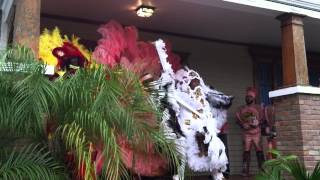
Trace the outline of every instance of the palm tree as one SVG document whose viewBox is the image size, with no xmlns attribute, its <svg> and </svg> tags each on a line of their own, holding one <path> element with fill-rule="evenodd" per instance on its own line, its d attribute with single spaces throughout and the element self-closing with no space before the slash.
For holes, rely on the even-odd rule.
<svg viewBox="0 0 320 180">
<path fill-rule="evenodd" d="M 45 66 L 36 60 L 28 48 L 16 47 L 5 51 L 1 54 L 2 62 L 1 67 L 8 66 L 0 71 L 0 137 L 3 149 L 7 152 L 15 148 L 14 152 L 10 154 L 4 152 L 0 159 L 0 176 L 9 179 L 23 179 L 27 177 L 31 179 L 58 179 L 62 177 L 66 179 L 70 178 L 87 179 L 117 179 L 124 178 L 129 179 L 130 175 L 127 169 L 126 156 L 119 145 L 119 140 L 123 139 L 136 151 L 149 151 L 152 143 L 153 150 L 172 162 L 176 166 L 178 163 L 174 143 L 165 137 L 159 124 L 160 114 L 139 80 L 135 75 L 120 67 L 111 69 L 101 66 L 78 70 L 74 75 L 53 81 L 49 81 L 44 75 Z M 18 167 L 25 162 L 26 168 Z M 28 145 L 35 141 L 38 145 Z M 51 178 L 41 178 L 45 175 Z"/>
</svg>

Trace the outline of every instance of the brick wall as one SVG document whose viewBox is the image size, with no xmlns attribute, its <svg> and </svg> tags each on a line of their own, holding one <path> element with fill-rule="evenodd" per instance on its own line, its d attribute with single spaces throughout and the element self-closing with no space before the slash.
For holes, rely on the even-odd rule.
<svg viewBox="0 0 320 180">
<path fill-rule="evenodd" d="M 306 165 L 307 169 L 312 170 L 316 164 L 320 159 L 320 95 L 295 94 L 295 95 L 280 97 L 274 99 L 276 118 L 276 125 L 278 134 L 277 141 L 278 150 L 285 154 L 293 154 L 299 156 L 300 160 Z"/>
</svg>

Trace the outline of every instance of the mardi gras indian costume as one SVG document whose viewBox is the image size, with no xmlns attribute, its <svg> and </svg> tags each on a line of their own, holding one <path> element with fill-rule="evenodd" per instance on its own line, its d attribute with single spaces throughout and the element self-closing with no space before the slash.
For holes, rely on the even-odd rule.
<svg viewBox="0 0 320 180">
<path fill-rule="evenodd" d="M 237 122 L 243 130 L 243 143 L 244 147 L 243 158 L 243 176 L 249 176 L 250 160 L 250 152 L 253 146 L 255 147 L 258 165 L 258 169 L 262 170 L 262 166 L 264 159 L 263 148 L 261 144 L 261 125 L 264 119 L 264 111 L 263 106 L 256 103 L 257 92 L 255 88 L 249 87 L 246 92 L 246 96 L 245 98 L 246 104 L 240 108 L 236 114 L 237 118 Z"/>
<path fill-rule="evenodd" d="M 178 82 L 178 73 L 183 79 L 183 74 L 189 74 L 189 70 L 177 72 L 181 67 L 179 56 L 173 53 L 170 44 L 166 43 L 166 49 L 164 49 L 164 43 L 160 41 L 154 45 L 148 42 L 140 41 L 138 37 L 138 32 L 136 28 L 132 26 L 124 27 L 115 21 L 111 21 L 97 29 L 102 36 L 93 54 L 98 63 L 105 64 L 112 68 L 117 65 L 124 67 L 140 76 L 142 82 L 156 80 L 153 85 L 155 89 L 161 89 L 161 91 L 155 91 L 161 94 L 156 93 L 152 99 L 158 108 L 164 107 L 163 112 L 162 124 L 168 138 L 174 140 L 178 146 L 177 149 L 181 156 L 182 163 L 178 170 L 179 174 L 174 178 L 183 177 L 185 164 L 188 163 L 195 171 L 222 171 L 226 161 L 222 161 L 215 160 L 218 158 L 223 159 L 223 146 L 218 144 L 222 142 L 215 136 L 218 131 L 219 124 L 224 124 L 224 122 L 216 121 L 217 127 L 216 127 L 213 116 L 225 120 L 226 108 L 230 103 L 230 98 L 221 93 L 206 87 L 199 75 L 198 77 L 200 84 L 194 83 L 194 89 L 188 93 L 188 90 L 183 90 L 182 86 L 187 86 L 188 82 L 181 84 L 181 88 L 176 88 L 176 82 Z M 149 177 L 167 175 L 161 169 L 152 165 L 159 165 L 159 167 L 169 167 L 166 163 L 162 166 L 160 161 L 156 158 L 143 159 L 134 161 L 135 167 L 126 165 L 129 170 L 135 174 Z M 198 93 L 203 90 L 201 97 L 197 97 L 191 93 Z M 127 148 L 125 152 L 134 152 L 134 149 Z M 141 157 L 146 156 L 151 157 L 150 154 L 141 154 Z M 209 144 L 221 147 L 216 149 Z M 160 55 L 161 63 L 160 65 L 158 55 Z M 135 158 L 139 159 L 135 151 Z M 203 125 L 209 123 L 209 127 Z M 221 173 L 214 173 L 221 176 Z M 223 162 L 221 166 L 218 162 Z M 199 123 L 194 120 L 196 118 Z"/>
<path fill-rule="evenodd" d="M 54 79 L 58 77 L 67 75 L 74 74 L 77 69 L 85 67 L 91 63 L 91 53 L 83 45 L 79 43 L 79 38 L 73 35 L 70 40 L 66 35 L 62 36 L 60 32 L 59 28 L 56 27 L 51 31 L 46 28 L 40 36 L 39 49 L 39 59 L 45 63 L 45 64 L 50 65 L 55 67 L 55 74 L 49 78 Z"/>
<path fill-rule="evenodd" d="M 223 179 L 222 171 L 223 173 L 226 169 L 226 165 L 229 163 L 225 151 L 225 147 L 222 141 L 217 137 L 220 127 L 225 123 L 216 118 L 219 113 L 217 111 L 213 111 L 214 107 L 212 105 L 216 105 L 220 103 L 216 100 L 218 96 L 224 97 L 225 103 L 230 104 L 232 99 L 233 98 L 224 95 L 208 87 L 204 84 L 203 80 L 196 71 L 187 68 L 181 69 L 175 73 L 173 71 L 166 58 L 165 45 L 162 40 L 157 40 L 155 44 L 160 57 L 160 60 L 163 68 L 163 72 L 159 81 L 162 86 L 165 87 L 168 93 L 167 96 L 168 103 L 170 107 L 168 111 L 176 118 L 179 128 L 172 128 L 172 124 L 167 117 L 163 118 L 163 126 L 167 133 L 167 135 L 176 140 L 177 147 L 181 157 L 182 163 L 178 170 L 179 174 L 174 176 L 174 179 L 183 179 L 184 170 L 186 163 L 193 171 L 200 172 L 206 172 L 210 171 L 216 180 Z M 178 136 L 174 129 L 180 129 L 180 135 Z"/>
</svg>

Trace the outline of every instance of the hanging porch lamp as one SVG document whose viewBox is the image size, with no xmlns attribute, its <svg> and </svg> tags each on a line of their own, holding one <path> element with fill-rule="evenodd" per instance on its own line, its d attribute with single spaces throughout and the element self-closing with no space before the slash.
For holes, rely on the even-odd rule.
<svg viewBox="0 0 320 180">
<path fill-rule="evenodd" d="M 139 5 L 141 6 L 137 7 L 136 12 L 139 17 L 141 17 L 148 18 L 152 16 L 155 11 L 155 7 L 144 5 Z"/>
</svg>

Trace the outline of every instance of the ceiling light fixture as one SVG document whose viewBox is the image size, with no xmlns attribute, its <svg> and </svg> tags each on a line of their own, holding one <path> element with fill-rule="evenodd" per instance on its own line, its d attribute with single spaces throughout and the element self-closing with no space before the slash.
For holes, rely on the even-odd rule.
<svg viewBox="0 0 320 180">
<path fill-rule="evenodd" d="M 147 18 L 152 16 L 155 10 L 155 7 L 143 5 L 139 5 L 141 6 L 137 7 L 136 12 L 139 17 L 143 17 Z"/>
</svg>

